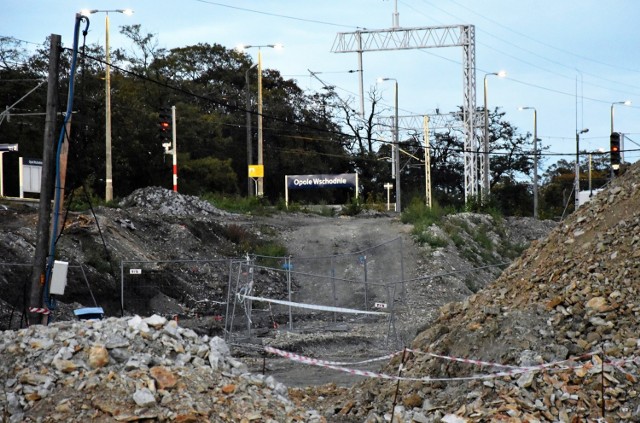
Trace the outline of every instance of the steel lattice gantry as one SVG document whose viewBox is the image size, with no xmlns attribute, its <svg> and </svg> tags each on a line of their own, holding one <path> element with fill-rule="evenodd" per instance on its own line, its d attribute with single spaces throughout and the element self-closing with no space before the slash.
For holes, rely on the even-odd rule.
<svg viewBox="0 0 640 423">
<path fill-rule="evenodd" d="M 483 168 L 488 164 L 480 163 L 479 173 L 476 165 L 477 161 L 478 143 L 475 133 L 474 116 L 476 108 L 475 49 L 475 27 L 471 25 L 454 25 L 448 26 L 409 28 L 396 28 L 377 30 L 360 30 L 348 33 L 338 33 L 330 51 L 337 53 L 357 52 L 358 56 L 360 80 L 360 89 L 361 115 L 364 115 L 363 74 L 362 69 L 362 53 L 368 51 L 382 51 L 450 47 L 463 46 L 463 123 L 465 131 L 464 153 L 465 191 L 465 200 L 478 195 L 478 187 L 477 174 L 484 175 Z"/>
</svg>

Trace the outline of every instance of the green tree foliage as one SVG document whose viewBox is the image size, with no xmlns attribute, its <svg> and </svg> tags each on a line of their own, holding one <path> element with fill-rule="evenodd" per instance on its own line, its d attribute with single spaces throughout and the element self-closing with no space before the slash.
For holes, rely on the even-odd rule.
<svg viewBox="0 0 640 423">
<path fill-rule="evenodd" d="M 540 193 L 541 218 L 559 219 L 573 211 L 575 206 L 574 188 L 575 182 L 575 161 L 569 161 L 562 159 L 549 167 L 543 174 L 543 183 Z M 590 163 L 588 153 L 584 151 L 580 153 L 579 175 L 581 192 L 590 188 L 594 191 L 605 186 L 610 181 L 610 169 L 608 156 L 604 154 L 592 154 Z M 589 173 L 591 173 L 591 184 L 589 184 Z M 591 165 L 591 172 L 588 171 Z"/>
<path fill-rule="evenodd" d="M 490 185 L 493 198 L 488 200 L 505 215 L 533 215 L 531 182 L 533 178 L 533 142 L 531 134 L 521 135 L 515 127 L 505 119 L 505 113 L 496 109 L 489 112 L 489 135 Z M 431 172 L 433 197 L 441 204 L 453 206 L 460 209 L 464 206 L 464 135 L 462 131 L 462 113 L 458 112 L 455 116 L 458 123 L 446 132 L 438 132 L 431 144 Z M 477 114 L 483 114 L 483 109 L 478 109 Z"/>
<path fill-rule="evenodd" d="M 238 190 L 236 175 L 231 166 L 231 159 L 221 160 L 211 156 L 193 160 L 186 160 L 186 162 L 180 169 L 182 175 L 181 180 L 185 181 L 181 186 L 181 192 L 193 195 L 202 195 L 206 193 L 212 193 L 235 194 Z"/>
<path fill-rule="evenodd" d="M 257 163 L 257 79 L 251 56 L 214 44 L 200 44 L 168 50 L 158 48 L 155 36 L 143 33 L 139 25 L 121 27 L 121 32 L 133 42 L 131 50 L 114 50 L 111 55 L 111 106 L 112 160 L 115 197 L 122 197 L 138 187 L 157 185 L 170 188 L 172 184 L 172 159 L 165 152 L 159 139 L 158 113 L 162 107 L 176 106 L 177 151 L 179 155 L 179 186 L 195 194 L 212 190 L 222 193 L 238 193 L 247 186 L 247 155 L 246 108 L 251 112 L 253 164 Z M 333 121 L 322 95 L 307 95 L 291 80 L 286 80 L 275 70 L 263 69 L 264 160 L 266 172 L 266 194 L 272 201 L 284 195 L 284 174 L 321 173 L 341 173 L 350 171 L 350 160 L 338 127 Z M 88 183 L 94 192 L 104 192 L 105 158 L 105 55 L 102 46 L 81 46 L 76 78 L 67 184 L 70 189 Z M 46 78 L 48 65 L 48 44 L 30 54 L 16 41 L 4 37 L 0 42 L 0 76 L 1 80 L 21 80 L 10 84 L 0 84 L 0 99 L 11 105 L 38 82 L 30 80 Z M 41 158 L 44 115 L 30 118 L 14 118 L 0 127 L 0 143 L 20 139 L 20 156 Z M 65 110 L 70 52 L 65 49 L 60 62 L 60 110 Z M 44 112 L 46 85 L 22 102 L 23 111 Z M 349 193 L 327 193 L 328 197 L 342 196 L 345 200 Z M 245 74 L 249 69 L 250 83 L 246 87 Z M 246 107 L 246 92 L 250 95 L 250 104 Z"/>
<path fill-rule="evenodd" d="M 124 197 L 136 188 L 155 185 L 172 188 L 172 157 L 165 153 L 159 138 L 159 110 L 175 105 L 179 182 L 179 191 L 190 193 L 246 194 L 247 184 L 247 110 L 251 124 L 250 141 L 253 164 L 257 164 L 257 103 L 258 99 L 257 72 L 250 55 L 215 44 L 202 43 L 168 50 L 159 48 L 155 35 L 144 33 L 139 25 L 120 27 L 121 32 L 131 40 L 131 48 L 113 50 L 111 71 L 112 159 L 115 197 Z M 284 78 L 277 70 L 265 68 L 262 73 L 263 129 L 263 154 L 265 169 L 265 194 L 272 203 L 284 196 L 284 175 L 358 172 L 361 198 L 386 198 L 383 185 L 393 181 L 391 170 L 392 130 L 380 124 L 382 116 L 391 116 L 393 111 L 381 107 L 381 94 L 374 85 L 369 92 L 369 111 L 362 117 L 349 105 L 354 99 L 341 100 L 332 87 L 326 86 L 320 92 L 306 93 L 292 80 Z M 81 186 L 95 193 L 104 193 L 105 180 L 105 52 L 101 45 L 82 45 L 76 77 L 67 180 L 68 190 Z M 505 214 L 531 215 L 531 184 L 533 163 L 531 134 L 523 135 L 505 119 L 505 113 L 496 109 L 490 112 L 491 184 L 494 197 L 491 201 Z M 433 200 L 444 206 L 461 209 L 465 205 L 462 114 L 459 109 L 449 130 L 439 129 L 429 141 Z M 0 38 L 0 100 L 11 105 L 47 76 L 49 42 L 29 53 L 19 42 L 9 38 Z M 44 112 L 47 89 L 43 86 L 24 99 L 0 127 L 0 143 L 20 142 L 20 156 L 39 158 L 42 153 L 44 115 L 19 116 L 19 112 Z M 408 205 L 414 200 L 424 202 L 425 185 L 423 133 L 400 133 L 402 203 Z M 545 175 L 541 208 L 549 207 L 548 216 L 557 216 L 566 202 L 566 188 L 571 186 L 572 166 L 561 161 Z M 348 203 L 354 192 L 336 190 L 296 191 L 294 202 Z M 65 109 L 71 52 L 63 50 L 60 63 L 60 111 Z M 18 159 L 5 154 L 5 176 L 6 186 L 17 187 L 17 182 L 6 177 L 18 173 L 7 164 Z"/>
</svg>

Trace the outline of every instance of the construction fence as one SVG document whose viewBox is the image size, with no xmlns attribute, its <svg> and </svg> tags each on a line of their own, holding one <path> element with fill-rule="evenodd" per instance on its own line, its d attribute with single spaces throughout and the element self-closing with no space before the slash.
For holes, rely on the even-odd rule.
<svg viewBox="0 0 640 423">
<path fill-rule="evenodd" d="M 357 252 L 338 255 L 305 257 L 301 256 L 277 257 L 252 256 L 233 262 L 227 301 L 228 305 L 225 328 L 227 338 L 238 341 L 260 335 L 266 330 L 283 329 L 291 331 L 306 331 L 337 330 L 357 322 L 386 319 L 388 326 L 387 338 L 394 332 L 394 303 L 406 294 L 404 284 L 404 266 L 401 237 Z M 269 285 L 275 279 L 286 282 L 286 288 L 277 290 Z M 274 276 L 266 282 L 256 275 L 270 272 Z M 261 261 L 277 262 L 278 266 L 268 267 L 260 265 Z"/>
<path fill-rule="evenodd" d="M 160 314 L 170 318 L 213 316 L 218 321 L 226 339 L 237 341 L 258 336 L 272 330 L 309 331 L 344 328 L 351 324 L 366 321 L 383 320 L 389 323 L 389 334 L 394 331 L 393 315 L 395 302 L 406 295 L 404 284 L 404 264 L 402 238 L 397 238 L 356 252 L 332 255 L 272 257 L 249 255 L 243 258 L 203 260 L 124 260 L 120 262 L 118 290 L 120 315 L 141 315 Z M 58 297 L 61 302 L 79 302 L 84 306 L 103 306 L 106 287 L 97 287 L 96 299 L 83 265 L 69 264 L 68 269 L 68 290 L 71 295 Z M 27 292 L 16 292 L 15 309 L 8 328 L 14 328 L 21 318 L 23 304 L 28 300 Z M 16 264 L 10 271 L 24 281 L 29 280 L 32 265 Z M 116 315 L 118 309 L 110 303 L 106 315 Z M 2 263 L 4 269 L 13 264 Z"/>
</svg>

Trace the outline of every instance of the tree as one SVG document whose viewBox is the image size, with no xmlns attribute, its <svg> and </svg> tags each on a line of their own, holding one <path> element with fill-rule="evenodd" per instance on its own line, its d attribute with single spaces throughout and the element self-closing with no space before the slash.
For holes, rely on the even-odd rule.
<svg viewBox="0 0 640 423">
<path fill-rule="evenodd" d="M 333 87 L 325 86 L 333 108 L 340 111 L 336 119 L 338 123 L 350 137 L 344 139 L 346 150 L 350 153 L 352 170 L 358 173 L 361 186 L 361 191 L 364 197 L 376 199 L 378 194 L 383 194 L 383 184 L 393 180 L 391 161 L 393 144 L 393 128 L 385 128 L 379 123 L 385 110 L 380 108 L 381 94 L 375 85 L 368 90 L 368 98 L 369 110 L 363 117 L 351 106 L 354 100 L 351 96 L 345 100 L 338 95 Z"/>
<path fill-rule="evenodd" d="M 574 196 L 575 180 L 575 161 L 569 161 L 562 159 L 551 165 L 543 175 L 542 185 L 540 193 L 541 202 L 540 207 L 541 217 L 557 219 L 561 218 L 574 210 L 575 206 Z M 589 184 L 589 153 L 583 150 L 580 154 L 581 160 L 579 166 L 580 191 L 587 190 L 590 185 L 592 190 L 600 189 L 609 182 L 609 177 L 610 168 L 607 154 L 591 154 L 591 184 Z"/>
<path fill-rule="evenodd" d="M 506 214 L 513 212 L 513 207 L 509 204 L 514 204 L 532 194 L 528 183 L 522 181 L 523 178 L 532 178 L 533 168 L 533 146 L 531 134 L 521 135 L 516 127 L 504 119 L 505 113 L 496 109 L 489 113 L 489 133 L 490 181 L 491 193 L 497 185 L 501 194 L 494 199 L 489 199 Z M 464 144 L 464 134 L 462 128 L 462 109 L 454 115 L 458 124 L 453 126 L 446 133 L 436 134 L 435 142 L 431 143 L 432 152 L 431 156 L 432 186 L 433 195 L 440 204 L 461 207 L 464 203 L 464 162 L 463 158 Z M 484 109 L 478 109 L 477 114 L 482 115 Z M 476 180 L 480 180 L 480 174 Z"/>
</svg>

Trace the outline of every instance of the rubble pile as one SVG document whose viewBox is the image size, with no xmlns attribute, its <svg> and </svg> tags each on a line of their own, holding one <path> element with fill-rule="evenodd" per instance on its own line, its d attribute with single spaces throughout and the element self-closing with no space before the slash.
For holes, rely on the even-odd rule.
<svg viewBox="0 0 640 423">
<path fill-rule="evenodd" d="M 45 326 L 33 326 L 17 331 L 4 331 L 0 340 L 0 379 L 2 390 L 0 394 L 0 414 L 6 422 L 62 422 L 161 421 L 184 422 L 319 422 L 324 420 L 316 413 L 294 405 L 288 397 L 287 388 L 270 377 L 248 373 L 245 365 L 231 357 L 228 347 L 220 337 L 199 337 L 194 331 L 179 326 L 176 321 L 154 315 L 144 319 L 139 316 L 92 321 L 68 321 Z"/>
<path fill-rule="evenodd" d="M 483 290 L 461 302 L 445 305 L 435 323 L 416 337 L 409 347 L 417 352 L 408 354 L 401 376 L 422 380 L 386 381 L 371 378 L 345 392 L 335 388 L 335 396 L 325 392 L 323 409 L 348 421 L 377 422 L 389 417 L 395 397 L 397 408 L 394 418 L 400 421 L 438 422 L 442 420 L 468 422 L 485 421 L 542 422 L 607 421 L 640 421 L 640 357 L 640 185 L 640 165 L 635 165 L 551 232 L 546 239 L 536 242 L 495 281 Z M 396 375 L 401 359 L 397 356 L 382 372 Z M 317 399 L 311 391 L 303 395 L 305 403 L 312 404 Z"/>
<path fill-rule="evenodd" d="M 149 212 L 153 211 L 162 214 L 176 217 L 215 216 L 230 216 L 231 214 L 217 208 L 210 203 L 195 196 L 180 194 L 176 192 L 158 187 L 144 187 L 136 190 L 119 202 L 119 206 L 129 208 L 139 208 Z"/>
</svg>

